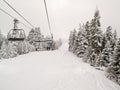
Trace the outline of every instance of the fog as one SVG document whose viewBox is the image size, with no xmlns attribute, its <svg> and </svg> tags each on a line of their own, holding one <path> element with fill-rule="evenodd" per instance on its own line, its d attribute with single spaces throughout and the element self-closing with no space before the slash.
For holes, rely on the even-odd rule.
<svg viewBox="0 0 120 90">
<path fill-rule="evenodd" d="M 70 31 L 78 27 L 79 23 L 84 23 L 87 21 L 92 19 L 93 18 L 96 7 L 97 6 L 100 11 L 101 18 L 102 30 L 105 31 L 106 27 L 110 25 L 113 27 L 113 30 L 117 29 L 118 35 L 120 35 L 120 30 L 119 32 L 120 26 L 120 10 L 119 12 L 120 4 L 120 0 L 46 0 L 48 9 L 49 16 L 50 18 L 50 22 L 53 34 L 56 39 L 60 37 L 63 38 L 68 38 L 69 34 Z M 45 11 L 44 2 L 44 0 L 6 0 L 30 22 L 36 27 L 40 27 L 41 28 L 41 32 L 46 35 L 50 35 L 47 19 Z M 6 35 L 7 34 L 9 30 L 13 28 L 13 19 L 2 12 L 0 10 L 0 29 L 2 33 Z M 1 8 L 8 12 L 15 17 L 28 26 L 26 27 L 24 26 L 20 24 L 19 23 L 19 28 L 23 28 L 25 31 L 27 35 L 28 33 L 32 27 L 28 24 L 19 16 L 12 10 L 1 0 L 0 3 L 0 8 Z M 27 28 L 27 27 L 30 27 L 31 28 Z"/>
</svg>

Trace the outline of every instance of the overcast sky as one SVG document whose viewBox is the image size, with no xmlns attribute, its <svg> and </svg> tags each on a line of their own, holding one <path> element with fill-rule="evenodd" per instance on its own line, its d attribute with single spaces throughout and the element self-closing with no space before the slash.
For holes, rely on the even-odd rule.
<svg viewBox="0 0 120 90">
<path fill-rule="evenodd" d="M 88 20 L 90 20 L 93 18 L 96 7 L 97 5 L 100 11 L 101 17 L 102 30 L 105 30 L 106 27 L 110 25 L 113 27 L 113 31 L 115 28 L 118 32 L 118 35 L 120 35 L 120 0 L 46 0 L 48 7 L 49 17 L 50 15 L 50 21 L 53 33 L 55 38 L 62 37 L 66 38 L 69 36 L 69 32 L 75 28 L 80 24 L 78 23 L 84 23 Z M 46 35 L 49 35 L 49 32 L 47 20 L 45 12 L 44 4 L 43 0 L 5 0 L 7 1 L 17 10 L 30 22 L 35 26 L 41 28 L 41 32 Z M 0 11 L 0 28 L 3 34 L 7 34 L 9 30 L 13 28 L 13 22 L 12 18 L 11 18 Z M 17 18 L 28 26 L 30 27 L 26 22 L 13 11 L 1 0 L 0 1 L 0 8 L 1 8 L 5 10 L 15 17 Z M 27 34 L 31 30 L 22 25 L 19 25 L 19 27 L 24 29 Z"/>
</svg>

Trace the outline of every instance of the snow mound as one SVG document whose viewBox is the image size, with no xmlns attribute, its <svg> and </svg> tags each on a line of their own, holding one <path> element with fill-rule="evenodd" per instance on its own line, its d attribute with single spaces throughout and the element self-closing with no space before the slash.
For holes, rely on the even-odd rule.
<svg viewBox="0 0 120 90">
<path fill-rule="evenodd" d="M 24 55 L 19 56 L 15 58 L 6 60 L 2 60 L 0 63 L 0 90 L 120 90 L 120 86 L 119 86 L 105 77 L 103 72 L 96 70 L 92 67 L 85 63 L 79 58 L 78 58 L 67 50 L 68 46 L 66 42 L 60 49 L 55 51 L 51 51 L 35 52 Z"/>
</svg>

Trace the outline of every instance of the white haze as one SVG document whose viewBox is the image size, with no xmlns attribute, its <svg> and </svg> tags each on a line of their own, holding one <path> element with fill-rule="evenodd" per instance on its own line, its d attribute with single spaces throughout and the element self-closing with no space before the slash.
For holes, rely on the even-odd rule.
<svg viewBox="0 0 120 90">
<path fill-rule="evenodd" d="M 120 30 L 119 32 L 120 26 L 120 14 L 119 10 L 120 6 L 120 0 L 46 0 L 48 7 L 48 9 L 52 31 L 54 35 L 55 38 L 59 38 L 60 37 L 64 38 L 68 38 L 69 34 L 70 31 L 77 27 L 78 27 L 79 23 L 84 23 L 88 20 L 90 20 L 93 18 L 96 7 L 97 5 L 99 9 L 101 16 L 102 30 L 105 30 L 106 27 L 110 25 L 113 27 L 113 30 L 116 29 L 118 33 L 119 36 L 120 34 Z M 46 17 L 44 5 L 44 0 L 6 0 L 17 10 L 27 19 L 35 26 L 41 28 L 41 32 L 46 35 L 50 35 L 48 27 L 47 19 Z M 13 28 L 13 19 L 9 17 L 0 11 L 0 28 L 2 32 L 2 33 L 6 35 L 11 28 Z M 12 15 L 17 18 L 28 26 L 29 26 L 26 22 L 13 11 L 1 0 L 0 3 L 0 8 L 2 8 L 8 12 Z M 31 30 L 20 24 L 19 27 L 24 29 L 27 34 Z"/>
</svg>

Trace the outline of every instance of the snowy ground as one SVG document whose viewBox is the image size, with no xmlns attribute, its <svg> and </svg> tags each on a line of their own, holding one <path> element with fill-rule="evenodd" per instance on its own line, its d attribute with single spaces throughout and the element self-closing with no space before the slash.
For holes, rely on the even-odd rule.
<svg viewBox="0 0 120 90">
<path fill-rule="evenodd" d="M 106 78 L 104 75 L 104 72 L 99 71 L 94 69 L 94 68 L 83 62 L 82 61 L 80 58 L 78 58 L 71 53 L 67 51 L 68 46 L 69 45 L 65 44 L 58 50 L 54 51 L 34 52 L 24 55 L 19 56 L 13 59 L 6 60 L 2 60 L 0 63 L 0 90 L 120 90 L 120 86 L 119 86 Z"/>
</svg>

